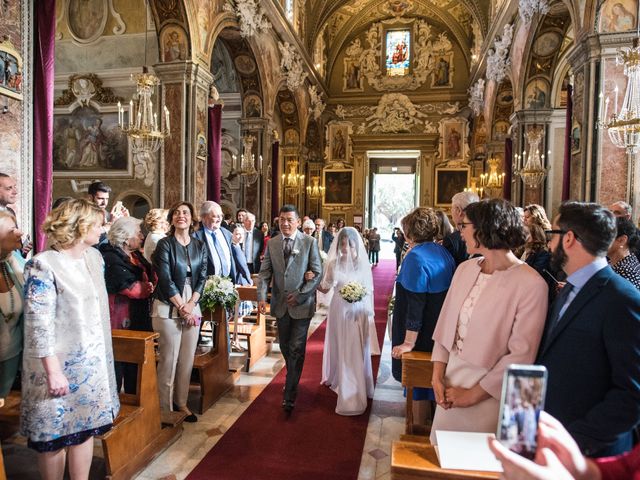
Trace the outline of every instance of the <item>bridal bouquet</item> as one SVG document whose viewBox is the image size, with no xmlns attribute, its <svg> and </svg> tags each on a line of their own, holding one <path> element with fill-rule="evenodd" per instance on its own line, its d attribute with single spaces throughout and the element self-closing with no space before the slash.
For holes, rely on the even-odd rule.
<svg viewBox="0 0 640 480">
<path fill-rule="evenodd" d="M 200 299 L 200 304 L 203 310 L 214 310 L 217 306 L 221 306 L 225 308 L 233 308 L 239 297 L 239 295 L 233 283 L 229 278 L 216 275 L 212 275 L 207 278 L 202 295 Z"/>
<path fill-rule="evenodd" d="M 360 283 L 356 282 L 349 282 L 342 287 L 339 291 L 342 298 L 349 303 L 353 303 L 361 301 L 367 293 L 366 289 Z"/>
</svg>

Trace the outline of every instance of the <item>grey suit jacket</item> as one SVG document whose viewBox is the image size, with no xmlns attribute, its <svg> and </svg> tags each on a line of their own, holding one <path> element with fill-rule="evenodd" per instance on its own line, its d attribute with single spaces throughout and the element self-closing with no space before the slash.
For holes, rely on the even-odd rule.
<svg viewBox="0 0 640 480">
<path fill-rule="evenodd" d="M 257 285 L 257 296 L 259 301 L 266 300 L 268 287 L 273 279 L 271 301 L 271 314 L 277 318 L 282 318 L 287 312 L 292 319 L 312 318 L 315 310 L 315 291 L 320 282 L 322 275 L 322 266 L 318 248 L 315 238 L 297 232 L 292 248 L 292 253 L 287 263 L 285 262 L 283 248 L 283 236 L 279 235 L 269 240 L 259 274 Z M 296 294 L 298 303 L 295 307 L 288 306 L 286 302 L 287 295 L 291 293 Z M 309 270 L 315 274 L 314 279 L 306 282 L 303 275 Z"/>
</svg>

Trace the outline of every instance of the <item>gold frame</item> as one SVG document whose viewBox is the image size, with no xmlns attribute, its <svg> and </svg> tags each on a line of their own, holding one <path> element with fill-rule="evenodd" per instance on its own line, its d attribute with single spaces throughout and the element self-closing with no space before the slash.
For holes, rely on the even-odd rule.
<svg viewBox="0 0 640 480">
<path fill-rule="evenodd" d="M 323 170 L 322 175 L 324 189 L 323 196 L 323 207 L 336 207 L 349 206 L 353 205 L 354 190 L 355 184 L 355 177 L 353 169 L 342 169 L 331 168 Z M 350 189 L 349 194 L 349 202 L 331 201 L 336 199 L 332 192 L 329 189 L 329 177 L 331 174 L 350 175 L 349 181 L 345 182 L 344 179 L 338 179 L 337 185 L 341 189 L 348 184 Z"/>
<path fill-rule="evenodd" d="M 434 178 L 434 205 L 438 207 L 447 207 L 451 206 L 451 197 L 457 193 L 462 191 L 466 188 L 468 188 L 471 175 L 471 171 L 470 166 L 464 166 L 462 167 L 436 167 Z M 442 184 L 444 179 L 442 177 L 444 173 L 464 172 L 465 176 L 464 185 L 460 182 L 449 182 L 445 192 L 445 185 Z M 446 195 L 446 201 L 442 202 L 439 201 L 441 195 Z"/>
<path fill-rule="evenodd" d="M 20 87 L 18 90 L 9 88 L 3 83 L 0 87 L 0 94 L 18 100 L 23 100 L 23 91 L 22 87 L 24 84 L 24 79 L 23 60 L 21 55 L 11 42 L 7 38 L 7 40 L 0 42 L 0 53 L 4 53 L 6 55 L 14 58 L 17 69 L 16 76 L 19 75 L 20 81 Z M 6 59 L 3 68 L 2 74 L 5 75 Z"/>
<path fill-rule="evenodd" d="M 384 27 L 382 30 L 382 41 L 381 69 L 383 78 L 402 78 L 399 76 L 388 76 L 386 62 L 387 54 L 387 33 L 393 31 L 408 31 L 410 35 L 409 48 L 409 63 L 408 72 L 401 77 L 407 77 L 413 74 L 414 43 L 414 39 L 416 34 L 415 29 L 415 23 L 405 25 L 396 25 L 388 27 Z"/>
</svg>

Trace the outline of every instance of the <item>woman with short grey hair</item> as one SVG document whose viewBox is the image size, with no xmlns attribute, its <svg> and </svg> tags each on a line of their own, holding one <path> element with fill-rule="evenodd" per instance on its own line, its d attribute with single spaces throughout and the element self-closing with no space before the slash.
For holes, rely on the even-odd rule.
<svg viewBox="0 0 640 480">
<path fill-rule="evenodd" d="M 107 235 L 108 242 L 113 246 L 119 248 L 126 247 L 129 239 L 137 236 L 140 231 L 140 227 L 142 220 L 130 216 L 128 217 L 122 217 L 116 220 L 112 225 Z"/>
</svg>

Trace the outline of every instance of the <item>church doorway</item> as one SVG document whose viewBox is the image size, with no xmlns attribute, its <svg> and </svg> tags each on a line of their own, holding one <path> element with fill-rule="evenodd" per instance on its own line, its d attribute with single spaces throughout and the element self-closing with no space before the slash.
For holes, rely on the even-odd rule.
<svg viewBox="0 0 640 480">
<path fill-rule="evenodd" d="M 416 160 L 419 156 L 419 152 L 387 152 L 387 156 L 377 156 L 369 152 L 370 167 L 369 184 L 369 216 L 367 224 L 368 228 L 376 227 L 381 236 L 381 258 L 394 258 L 392 237 L 393 229 L 400 226 L 401 219 L 417 205 L 417 189 Z"/>
</svg>

